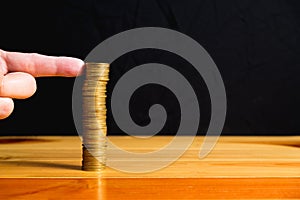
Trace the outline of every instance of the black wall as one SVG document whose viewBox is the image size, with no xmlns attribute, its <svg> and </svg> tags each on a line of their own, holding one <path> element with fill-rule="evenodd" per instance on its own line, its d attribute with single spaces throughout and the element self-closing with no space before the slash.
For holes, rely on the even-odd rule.
<svg viewBox="0 0 300 200">
<path fill-rule="evenodd" d="M 170 28 L 186 34 L 199 42 L 209 53 L 219 68 L 225 84 L 228 100 L 228 107 L 226 123 L 222 135 L 295 135 L 300 133 L 300 77 L 300 44 L 300 3 L 296 0 L 191 0 L 187 1 L 177 0 L 105 0 L 101 1 L 91 0 L 62 0 L 57 2 L 53 1 L 11 1 L 1 4 L 0 21 L 0 48 L 9 51 L 34 52 L 50 55 L 61 56 L 72 56 L 84 59 L 89 52 L 99 43 L 110 36 L 125 30 L 137 27 L 154 26 Z M 25 100 L 15 100 L 15 112 L 8 118 L 0 122 L 0 135 L 76 135 L 72 114 L 72 93 L 74 78 L 37 78 L 38 91 L 32 98 Z M 116 82 L 126 71 L 139 64 L 151 62 L 159 62 L 173 67 L 185 75 L 193 85 L 200 100 L 201 118 L 199 134 L 203 134 L 208 126 L 210 114 L 210 103 L 205 85 L 201 78 L 195 75 L 193 68 L 184 60 L 167 52 L 155 50 L 140 50 L 123 56 L 114 62 L 111 67 L 111 80 L 108 87 L 108 103 L 113 86 Z M 131 103 L 131 113 L 134 120 L 139 124 L 146 124 L 150 121 L 147 116 L 149 106 L 155 103 L 160 103 L 165 106 L 169 115 L 168 120 L 160 134 L 175 134 L 179 124 L 180 114 L 177 101 L 171 92 L 160 86 L 147 85 L 136 92 Z M 108 129 L 110 134 L 123 134 L 108 112 Z"/>
</svg>

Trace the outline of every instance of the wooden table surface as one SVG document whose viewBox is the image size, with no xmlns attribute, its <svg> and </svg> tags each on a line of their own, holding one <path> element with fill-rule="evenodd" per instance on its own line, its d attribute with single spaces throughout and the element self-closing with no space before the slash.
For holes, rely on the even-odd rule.
<svg viewBox="0 0 300 200">
<path fill-rule="evenodd" d="M 0 199 L 94 199 L 199 199 L 300 199 L 300 136 L 265 137 L 261 136 L 257 137 L 249 136 L 242 137 L 226 136 L 220 137 L 215 147 L 209 155 L 203 159 L 199 159 L 198 154 L 204 137 L 196 137 L 193 143 L 180 159 L 165 168 L 149 173 L 125 173 L 107 167 L 101 173 L 81 171 L 81 141 L 79 137 L 71 136 L 39 136 L 35 137 L 0 137 Z M 108 138 L 115 144 L 122 148 L 132 152 L 150 152 L 162 147 L 170 142 L 173 137 L 161 136 L 156 136 L 149 139 L 140 139 L 127 136 L 112 136 Z M 115 161 L 122 159 L 115 155 Z M 135 164 L 130 162 L 126 164 Z"/>
</svg>

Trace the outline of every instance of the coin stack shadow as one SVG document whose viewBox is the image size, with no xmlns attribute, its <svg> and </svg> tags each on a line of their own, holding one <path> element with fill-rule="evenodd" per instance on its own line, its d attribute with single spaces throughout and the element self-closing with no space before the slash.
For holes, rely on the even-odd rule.
<svg viewBox="0 0 300 200">
<path fill-rule="evenodd" d="M 106 154 L 105 154 L 107 146 L 106 136 L 107 132 L 106 119 L 106 86 L 109 79 L 109 64 L 105 63 L 86 63 L 86 68 L 85 79 L 84 84 L 82 89 L 83 107 L 83 119 L 82 117 L 83 128 L 82 141 L 83 139 L 82 160 L 82 170 L 89 171 L 100 171 L 105 168 L 106 158 Z"/>
</svg>

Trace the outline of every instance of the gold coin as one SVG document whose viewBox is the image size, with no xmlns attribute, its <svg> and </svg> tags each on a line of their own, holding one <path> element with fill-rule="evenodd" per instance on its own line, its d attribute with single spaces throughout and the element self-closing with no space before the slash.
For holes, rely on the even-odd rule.
<svg viewBox="0 0 300 200">
<path fill-rule="evenodd" d="M 106 136 L 107 132 L 106 119 L 107 108 L 106 110 L 106 90 L 107 82 L 109 79 L 109 64 L 105 63 L 86 63 L 86 68 L 85 81 L 82 88 L 83 104 L 83 111 L 82 115 L 83 117 L 82 121 L 83 125 L 83 136 L 82 136 L 84 144 L 83 149 L 82 169 L 88 171 L 99 171 L 105 167 L 105 162 Z"/>
</svg>

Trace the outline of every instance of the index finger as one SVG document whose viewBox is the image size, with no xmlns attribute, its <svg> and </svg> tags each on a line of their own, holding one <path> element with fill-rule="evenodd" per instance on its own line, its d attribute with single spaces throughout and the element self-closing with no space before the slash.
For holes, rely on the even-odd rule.
<svg viewBox="0 0 300 200">
<path fill-rule="evenodd" d="M 29 53 L 9 52 L 5 52 L 1 54 L 4 60 L 8 72 L 25 72 L 30 74 L 36 77 L 45 76 L 60 76 L 71 77 L 75 76 L 80 75 L 83 69 L 84 63 L 83 61 L 77 58 L 69 57 L 62 57 L 48 56 L 35 53 Z"/>
</svg>

